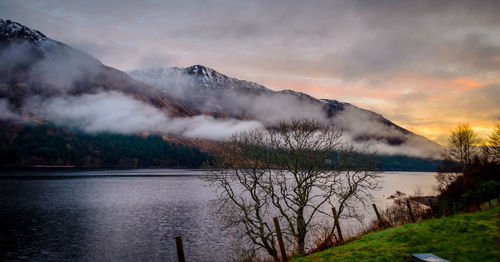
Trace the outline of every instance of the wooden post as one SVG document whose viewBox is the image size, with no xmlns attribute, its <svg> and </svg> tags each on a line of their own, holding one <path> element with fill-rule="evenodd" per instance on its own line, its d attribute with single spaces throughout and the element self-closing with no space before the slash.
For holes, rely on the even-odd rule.
<svg viewBox="0 0 500 262">
<path fill-rule="evenodd" d="M 332 207 L 332 210 L 334 218 L 334 223 L 337 230 L 340 242 L 340 243 L 344 243 L 343 237 L 340 226 L 339 222 L 339 218 L 336 211 L 335 207 Z"/>
<path fill-rule="evenodd" d="M 285 248 L 282 236 L 282 233 L 280 228 L 279 221 L 277 217 L 275 217 L 273 218 L 275 229 L 276 231 L 279 244 L 281 253 L 282 261 L 285 262 L 287 261 L 287 257 Z"/>
<path fill-rule="evenodd" d="M 383 225 L 383 221 L 381 217 L 375 204 L 372 204 L 373 207 L 375 212 L 380 224 Z"/>
<path fill-rule="evenodd" d="M 185 262 L 184 251 L 183 249 L 182 238 L 181 236 L 177 236 L 175 237 L 177 249 L 178 261 L 181 262 Z"/>
<path fill-rule="evenodd" d="M 432 205 L 432 201 L 429 197 L 428 201 L 429 199 L 428 203 L 429 202 L 430 211 L 431 219 L 434 215 L 434 213 Z"/>
<path fill-rule="evenodd" d="M 415 223 L 415 218 L 413 214 L 409 200 L 408 198 L 406 201 L 410 216 L 413 223 Z"/>
</svg>

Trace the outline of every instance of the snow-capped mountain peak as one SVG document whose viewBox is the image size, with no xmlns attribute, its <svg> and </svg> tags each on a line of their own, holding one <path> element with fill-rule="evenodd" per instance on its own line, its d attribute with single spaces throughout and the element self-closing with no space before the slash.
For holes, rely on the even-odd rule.
<svg viewBox="0 0 500 262">
<path fill-rule="evenodd" d="M 27 40 L 34 43 L 42 42 L 48 38 L 42 33 L 38 31 L 22 25 L 16 22 L 10 20 L 6 20 L 0 19 L 0 40 L 16 41 L 17 40 Z"/>
<path fill-rule="evenodd" d="M 162 87 L 159 89 L 170 89 L 172 85 L 177 86 L 181 85 L 194 87 L 201 91 L 201 89 L 210 90 L 214 91 L 215 90 L 239 88 L 263 90 L 270 90 L 265 87 L 256 83 L 251 82 L 229 77 L 203 65 L 193 65 L 185 68 L 181 67 L 157 67 L 132 70 L 127 73 L 135 79 L 157 87 Z"/>
<path fill-rule="evenodd" d="M 200 65 L 194 65 L 184 69 L 187 74 L 199 76 L 204 77 L 210 79 L 216 78 L 220 78 L 227 79 L 228 77 L 222 74 L 221 74 L 214 70 L 210 68 Z"/>
</svg>

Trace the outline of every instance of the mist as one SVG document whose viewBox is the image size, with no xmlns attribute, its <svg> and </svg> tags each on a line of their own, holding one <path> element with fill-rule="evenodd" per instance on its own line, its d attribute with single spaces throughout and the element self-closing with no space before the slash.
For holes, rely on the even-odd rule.
<svg viewBox="0 0 500 262">
<path fill-rule="evenodd" d="M 22 120 L 22 116 L 16 113 L 11 111 L 9 107 L 9 103 L 7 99 L 2 99 L 4 98 L 0 99 L 0 119 L 3 120 L 20 121 Z"/>
<path fill-rule="evenodd" d="M 240 132 L 263 127 L 258 121 L 241 121 L 233 119 L 216 119 L 210 116 L 204 115 L 182 118 L 172 118 L 165 112 L 145 103 L 115 91 L 108 92 L 104 91 L 96 94 L 88 94 L 77 96 L 67 96 L 54 98 L 43 101 L 40 108 L 42 117 L 58 125 L 75 127 L 83 131 L 91 133 L 104 132 L 127 134 L 142 133 L 153 133 L 177 135 L 189 138 L 195 138 L 215 140 L 227 140 L 234 132 Z"/>
<path fill-rule="evenodd" d="M 74 87 L 74 82 L 80 80 L 82 77 L 95 75 L 100 69 L 102 64 L 99 60 L 81 51 L 56 41 L 49 39 L 39 39 L 38 42 L 32 43 L 25 41 L 15 42 L 0 50 L 0 81 L 8 81 L 10 77 L 14 77 L 16 81 L 33 86 L 38 86 L 43 85 L 43 88 L 39 88 L 37 91 L 49 94 L 66 93 Z"/>
<path fill-rule="evenodd" d="M 92 133 L 105 132 L 126 134 L 153 133 L 175 135 L 190 138 L 224 141 L 228 140 L 234 133 L 265 128 L 266 124 L 255 120 L 240 120 L 232 118 L 215 118 L 209 115 L 199 115 L 191 117 L 170 117 L 167 113 L 152 106 L 116 91 L 103 91 L 96 94 L 88 94 L 77 96 L 65 96 L 42 100 L 35 97 L 29 104 L 38 104 L 39 116 L 58 125 L 74 127 L 86 132 Z M 322 119 L 327 123 L 331 121 L 343 130 L 343 139 L 347 144 L 351 144 L 358 148 L 367 148 L 381 155 L 404 155 L 413 157 L 434 158 L 439 158 L 441 151 L 439 147 L 424 138 L 405 134 L 393 127 L 384 125 L 375 119 L 369 118 L 367 114 L 356 109 L 347 107 L 332 119 Z M 400 145 L 391 145 L 390 142 L 378 137 L 386 137 L 405 140 Z M 294 115 L 281 114 L 272 118 L 281 120 L 285 117 L 294 118 Z M 359 140 L 360 136 L 375 137 L 378 139 Z M 15 118 L 15 113 L 9 115 Z"/>
<path fill-rule="evenodd" d="M 273 91 L 257 84 L 228 77 L 207 68 L 206 76 L 189 75 L 185 73 L 184 68 L 160 68 L 137 69 L 128 73 L 135 79 L 145 83 L 162 91 L 166 94 L 200 111 L 209 113 L 218 112 L 231 116 L 255 119 L 265 125 L 270 125 L 293 118 L 308 118 L 320 121 L 325 121 L 326 117 L 323 106 L 317 103 L 312 103 L 313 98 L 303 94 L 296 93 L 292 91 L 278 92 Z M 214 84 L 219 86 L 211 86 Z"/>
<path fill-rule="evenodd" d="M 423 137 L 413 135 L 395 127 L 384 124 L 381 120 L 381 116 L 371 112 L 351 106 L 346 107 L 333 118 L 333 122 L 344 130 L 344 139 L 349 143 L 362 147 L 367 147 L 381 155 L 403 155 L 413 157 L 441 159 L 442 149 L 438 145 Z M 390 139 L 403 142 L 399 144 L 391 143 Z M 367 138 L 369 139 L 359 139 L 359 137 Z"/>
</svg>

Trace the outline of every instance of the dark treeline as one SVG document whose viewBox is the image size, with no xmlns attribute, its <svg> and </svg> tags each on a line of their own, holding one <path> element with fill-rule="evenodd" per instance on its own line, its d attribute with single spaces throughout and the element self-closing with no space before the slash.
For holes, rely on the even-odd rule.
<svg viewBox="0 0 500 262">
<path fill-rule="evenodd" d="M 74 129 L 57 127 L 49 124 L 17 124 L 10 121 L 0 121 L 0 167 L 29 167 L 42 165 L 61 166 L 68 165 L 82 167 L 151 167 L 155 166 L 168 167 L 179 167 L 196 168 L 201 167 L 204 162 L 210 159 L 210 155 L 194 147 L 190 147 L 175 143 L 164 141 L 160 136 L 152 135 L 145 137 L 134 135 L 126 135 L 106 133 L 88 134 Z M 387 171 L 434 171 L 440 161 L 403 156 L 377 156 L 375 169 Z"/>
<path fill-rule="evenodd" d="M 385 155 L 367 154 L 361 154 L 353 153 L 352 156 L 354 158 L 370 158 L 374 166 L 364 167 L 369 169 L 383 171 L 406 171 L 429 172 L 434 172 L 441 162 L 441 160 L 437 160 L 425 158 L 419 158 L 407 156 L 399 155 L 389 156 Z M 337 157 L 338 153 L 333 153 L 331 158 L 333 162 Z M 359 160 L 357 163 L 359 164 Z"/>
<path fill-rule="evenodd" d="M 29 124 L 23 125 L 10 122 L 0 122 L 0 167 L 27 167 L 41 165 L 50 165 L 59 166 L 70 165 L 82 167 L 150 167 L 154 166 L 169 167 L 179 167 L 196 168 L 209 159 L 209 154 L 200 151 L 199 149 L 165 141 L 160 136 L 152 135 L 144 137 L 135 135 L 126 135 L 105 133 L 89 134 L 66 128 L 61 128 L 46 124 Z"/>
<path fill-rule="evenodd" d="M 427 159 L 404 156 L 399 155 L 397 156 L 378 156 L 379 165 L 380 169 L 384 171 L 421 171 L 434 172 L 441 161 L 439 160 Z"/>
<path fill-rule="evenodd" d="M 442 213 L 448 214 L 457 212 L 468 211 L 472 211 L 480 209 L 481 203 L 488 202 L 491 207 L 491 200 L 495 198 L 499 199 L 500 195 L 500 124 L 495 124 L 492 132 L 487 140 L 483 142 L 468 124 L 460 124 L 452 131 L 450 135 L 448 148 L 444 155 L 444 161 L 439 165 L 437 177 L 439 196 L 438 194 L 439 204 L 442 209 Z"/>
<path fill-rule="evenodd" d="M 475 157 L 465 168 L 461 174 L 457 176 L 453 182 L 441 190 L 439 197 L 440 207 L 444 208 L 443 212 L 447 214 L 450 213 L 465 211 L 473 211 L 479 209 L 479 204 L 486 202 L 490 202 L 491 200 L 500 196 L 500 162 L 491 161 L 485 158 Z M 439 172 L 443 172 L 442 166 L 440 167 Z"/>
</svg>

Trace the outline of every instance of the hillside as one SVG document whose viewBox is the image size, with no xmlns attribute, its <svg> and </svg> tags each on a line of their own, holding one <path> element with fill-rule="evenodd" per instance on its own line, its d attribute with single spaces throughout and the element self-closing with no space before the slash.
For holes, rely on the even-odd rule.
<svg viewBox="0 0 500 262">
<path fill-rule="evenodd" d="M 500 239 L 500 205 L 487 211 L 456 215 L 448 217 L 432 219 L 375 232 L 366 235 L 355 241 L 301 258 L 294 258 L 292 262 L 305 262 L 312 261 L 316 262 L 327 261 L 417 261 L 409 256 L 415 253 L 433 253 L 440 257 L 452 261 L 500 261 L 500 251 L 498 247 Z"/>
<path fill-rule="evenodd" d="M 198 168 L 209 159 L 209 155 L 194 147 L 166 141 L 161 136 L 146 136 L 128 135 L 104 133 L 88 134 L 80 131 L 67 128 L 61 128 L 51 125 L 28 124 L 22 125 L 0 121 L 0 167 L 7 168 L 46 166 L 104 167 L 119 167 L 126 168 L 149 167 L 167 167 Z"/>
</svg>

